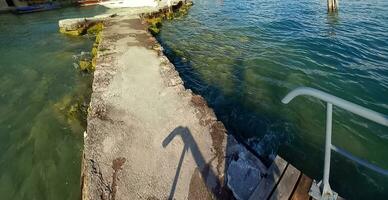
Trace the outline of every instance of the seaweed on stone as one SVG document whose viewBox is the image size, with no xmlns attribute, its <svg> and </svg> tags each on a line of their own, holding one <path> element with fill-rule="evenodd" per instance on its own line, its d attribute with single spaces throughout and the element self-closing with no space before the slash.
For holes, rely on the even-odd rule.
<svg viewBox="0 0 388 200">
<path fill-rule="evenodd" d="M 56 112 L 65 117 L 65 121 L 69 124 L 74 124 L 72 123 L 78 122 L 84 126 L 86 126 L 86 119 L 87 115 L 88 103 L 86 100 L 87 97 L 83 96 L 79 96 L 75 94 L 71 95 L 66 95 L 61 99 L 57 102 L 53 104 L 53 107 Z"/>
<path fill-rule="evenodd" d="M 162 9 L 157 12 L 142 15 L 142 18 L 144 18 L 144 21 L 148 23 L 148 28 L 149 32 L 153 35 L 156 35 L 160 33 L 160 29 L 162 26 L 162 21 L 165 20 L 170 20 L 183 16 L 187 14 L 189 9 L 193 4 L 190 0 L 189 2 L 184 3 L 180 2 L 176 5 L 175 5 L 170 8 Z"/>
<path fill-rule="evenodd" d="M 160 31 L 160 27 L 161 29 L 163 17 L 161 16 L 157 17 L 155 17 L 146 19 L 146 21 L 149 25 L 148 30 L 154 35 L 158 34 Z"/>
<path fill-rule="evenodd" d="M 74 30 L 67 30 L 63 28 L 60 28 L 59 31 L 61 33 L 73 36 L 77 36 L 84 35 L 85 33 L 85 29 L 86 31 L 85 27 L 82 26 Z"/>
<path fill-rule="evenodd" d="M 87 29 L 87 34 L 92 35 L 96 35 L 102 31 L 103 29 L 103 23 L 101 22 L 97 22 L 99 23 L 96 23 L 92 25 L 88 28 Z"/>
<path fill-rule="evenodd" d="M 80 60 L 79 63 L 79 67 L 81 71 L 88 72 L 93 72 L 94 70 L 94 68 L 91 61 L 87 60 Z"/>
<path fill-rule="evenodd" d="M 102 38 L 101 34 L 102 28 L 96 33 L 95 41 L 93 45 L 92 52 L 91 50 L 92 56 L 90 72 L 94 71 L 96 67 L 97 55 L 97 54 L 99 50 L 99 44 L 100 44 L 102 39 L 100 38 Z"/>
<path fill-rule="evenodd" d="M 88 36 L 96 38 L 95 39 L 95 43 L 94 41 L 93 46 L 91 52 L 91 56 L 85 56 L 81 57 L 78 63 L 78 65 L 79 69 L 83 72 L 90 73 L 94 72 L 96 66 L 97 54 L 99 50 L 99 45 L 101 41 L 101 32 L 103 29 L 103 24 L 104 23 L 100 22 L 95 24 L 94 25 L 89 27 L 86 32 L 87 32 Z"/>
<path fill-rule="evenodd" d="M 77 58 L 80 71 L 88 73 L 85 78 L 84 76 L 77 87 L 77 91 L 72 94 L 66 95 L 60 100 L 53 104 L 53 108 L 56 112 L 58 117 L 62 120 L 69 124 L 79 124 L 86 129 L 86 119 L 87 117 L 91 91 L 86 92 L 82 92 L 82 88 L 91 87 L 91 82 L 89 78 L 91 73 L 95 70 L 97 53 L 101 39 L 101 32 L 104 27 L 102 22 L 96 22 L 98 23 L 88 24 L 70 33 L 67 31 L 64 33 L 74 35 L 84 35 L 86 34 L 90 37 L 94 38 L 95 42 L 90 53 L 83 53 Z M 60 30 L 61 33 L 65 30 Z"/>
</svg>

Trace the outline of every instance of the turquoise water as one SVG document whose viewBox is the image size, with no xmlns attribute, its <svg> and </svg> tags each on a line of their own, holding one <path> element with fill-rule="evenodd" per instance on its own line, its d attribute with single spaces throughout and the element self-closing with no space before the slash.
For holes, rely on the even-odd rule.
<svg viewBox="0 0 388 200">
<path fill-rule="evenodd" d="M 72 65 L 77 61 L 73 56 L 84 51 L 90 51 L 93 41 L 85 37 L 71 37 L 58 33 L 58 19 L 85 16 L 92 16 L 103 11 L 98 7 L 84 9 L 76 8 L 69 8 L 52 11 L 22 15 L 0 14 L 0 199 L 40 199 L 72 200 L 80 198 L 80 172 L 83 141 L 83 132 L 85 128 L 84 116 L 77 114 L 68 114 L 69 107 L 78 104 L 85 108 L 87 104 L 87 97 L 90 92 L 91 75 L 81 73 Z"/>
<path fill-rule="evenodd" d="M 227 0 L 209 1 L 197 0 L 186 17 L 164 22 L 159 38 L 165 49 L 166 53 L 176 66 L 182 76 L 187 87 L 204 96 L 227 127 L 229 131 L 244 141 L 263 157 L 278 153 L 307 174 L 318 180 L 322 178 L 325 123 L 325 104 L 311 98 L 299 97 L 288 105 L 283 105 L 280 101 L 289 91 L 299 86 L 308 86 L 322 90 L 379 112 L 388 114 L 388 1 L 382 0 L 358 1 L 354 0 L 340 1 L 340 10 L 338 14 L 327 14 L 326 9 L 326 1 L 314 0 Z M 388 169 L 388 129 L 334 107 L 333 143 L 356 155 L 382 167 Z M 331 186 L 342 196 L 349 199 L 388 199 L 388 178 L 361 167 L 333 152 Z"/>
</svg>

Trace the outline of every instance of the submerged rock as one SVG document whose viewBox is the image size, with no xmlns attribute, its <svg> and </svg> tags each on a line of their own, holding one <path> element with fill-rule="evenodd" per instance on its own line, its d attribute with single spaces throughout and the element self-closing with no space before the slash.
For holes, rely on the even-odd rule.
<svg viewBox="0 0 388 200">
<path fill-rule="evenodd" d="M 86 97 L 75 96 L 74 94 L 70 95 L 66 95 L 60 99 L 60 100 L 53 104 L 53 109 L 60 115 L 62 115 L 67 123 L 72 126 L 72 124 L 77 123 L 85 124 L 86 122 L 87 110 L 88 104 L 85 100 Z"/>
</svg>

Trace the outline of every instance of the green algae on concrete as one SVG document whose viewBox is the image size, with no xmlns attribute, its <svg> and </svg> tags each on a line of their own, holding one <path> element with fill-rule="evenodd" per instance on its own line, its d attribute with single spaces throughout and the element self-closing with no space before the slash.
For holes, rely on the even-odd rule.
<svg viewBox="0 0 388 200">
<path fill-rule="evenodd" d="M 95 70 L 96 62 L 96 58 L 99 46 L 99 44 L 101 41 L 101 31 L 102 31 L 104 27 L 103 22 L 96 22 L 98 23 L 88 24 L 82 25 L 79 29 L 72 31 L 67 31 L 62 28 L 60 28 L 60 32 L 76 36 L 86 34 L 92 37 L 95 37 L 95 41 L 92 48 L 91 53 L 91 58 L 85 58 L 80 60 L 78 64 L 80 70 L 84 72 L 91 73 Z M 89 27 L 87 28 L 84 27 Z"/>
<path fill-rule="evenodd" d="M 84 21 L 79 21 L 76 27 L 76 28 L 68 30 L 68 29 L 64 27 L 60 27 L 59 30 L 59 32 L 65 34 L 74 36 L 78 36 L 87 34 L 92 35 L 96 35 L 103 29 L 103 25 L 102 21 L 93 22 L 89 22 L 86 20 Z"/>
<path fill-rule="evenodd" d="M 77 36 L 84 35 L 85 33 L 85 28 L 83 27 L 81 27 L 75 30 L 67 30 L 63 28 L 60 28 L 59 31 L 61 33 L 73 36 Z"/>
<path fill-rule="evenodd" d="M 80 60 L 79 63 L 79 67 L 81 71 L 88 72 L 93 72 L 94 70 L 93 66 L 91 61 L 85 60 Z"/>
<path fill-rule="evenodd" d="M 60 100 L 52 104 L 52 108 L 56 115 L 55 115 L 58 120 L 68 124 L 72 129 L 77 130 L 81 129 L 81 127 L 86 128 L 86 119 L 88 111 L 88 107 L 90 96 L 90 92 L 84 92 L 85 88 L 89 87 L 89 85 L 82 82 L 78 84 L 84 84 L 77 87 L 75 91 L 71 94 L 67 94 L 63 96 Z"/>
<path fill-rule="evenodd" d="M 175 17 L 178 17 L 183 16 L 187 14 L 190 8 L 193 4 L 193 2 L 189 2 L 185 4 L 182 4 L 182 6 L 180 6 L 177 12 L 173 12 L 175 13 Z"/>
<path fill-rule="evenodd" d="M 159 16 L 157 17 L 147 18 L 145 21 L 149 24 L 148 29 L 151 33 L 151 34 L 155 35 L 159 33 L 160 31 L 160 29 L 162 25 L 163 16 Z"/>
<path fill-rule="evenodd" d="M 72 94 L 63 96 L 62 99 L 55 103 L 54 103 L 53 107 L 57 114 L 57 116 L 62 115 L 59 119 L 64 120 L 70 125 L 79 122 L 77 126 L 86 126 L 86 119 L 88 111 L 88 107 L 90 98 L 90 92 L 78 92 L 85 89 L 85 87 L 89 85 L 82 82 L 79 84 L 84 84 L 83 86 L 79 85 L 77 87 L 78 89 Z M 78 63 L 79 69 L 87 74 L 91 74 L 94 72 L 96 64 L 96 58 L 98 50 L 99 43 L 101 42 L 101 32 L 104 26 L 102 22 L 97 22 L 82 31 L 78 32 L 82 34 L 86 34 L 91 37 L 95 38 L 91 52 L 91 57 L 87 56 L 86 58 L 82 58 Z"/>
<path fill-rule="evenodd" d="M 103 27 L 101 22 L 100 25 L 101 23 L 101 30 L 100 28 L 98 32 L 95 32 L 96 35 L 94 44 L 93 45 L 92 52 L 91 50 L 92 55 L 91 66 L 90 71 L 94 71 L 96 66 L 97 53 L 99 50 L 99 45 L 101 42 L 102 38 L 102 34 L 101 33 Z"/>
<path fill-rule="evenodd" d="M 92 35 L 96 35 L 103 30 L 103 26 L 104 27 L 102 22 L 98 22 L 98 23 L 92 25 L 88 28 L 87 29 L 87 34 Z"/>
<path fill-rule="evenodd" d="M 104 27 L 102 22 L 100 22 L 93 26 L 88 29 L 88 34 L 93 35 L 91 34 L 95 35 L 95 41 L 93 45 L 92 52 L 91 50 L 92 55 L 91 66 L 88 71 L 91 72 L 95 70 L 96 64 L 97 53 L 99 48 L 99 45 L 102 39 L 102 36 L 101 31 L 102 31 Z"/>
<path fill-rule="evenodd" d="M 156 35 L 160 33 L 160 29 L 162 26 L 162 21 L 165 20 L 170 20 L 183 16 L 187 14 L 189 9 L 193 4 L 191 1 L 190 2 L 184 3 L 181 2 L 171 8 L 167 8 L 154 13 L 148 14 L 143 15 L 142 17 L 144 17 L 149 26 L 148 27 L 149 32 L 153 35 Z"/>
</svg>

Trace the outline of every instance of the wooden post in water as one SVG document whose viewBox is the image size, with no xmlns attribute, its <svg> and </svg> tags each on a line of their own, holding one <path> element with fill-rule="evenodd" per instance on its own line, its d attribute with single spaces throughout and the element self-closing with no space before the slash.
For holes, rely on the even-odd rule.
<svg viewBox="0 0 388 200">
<path fill-rule="evenodd" d="M 338 9 L 338 0 L 327 0 L 328 12 L 336 12 Z"/>
</svg>

